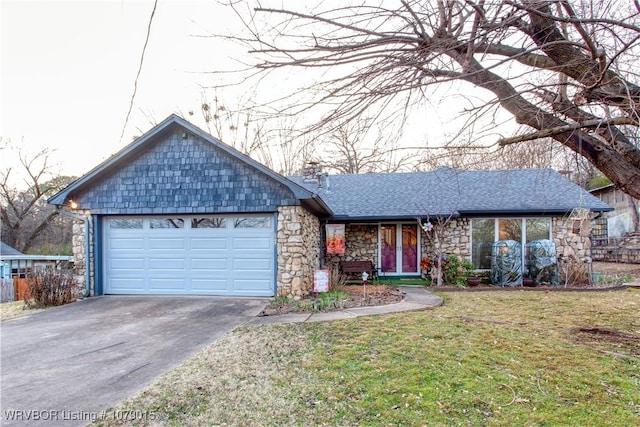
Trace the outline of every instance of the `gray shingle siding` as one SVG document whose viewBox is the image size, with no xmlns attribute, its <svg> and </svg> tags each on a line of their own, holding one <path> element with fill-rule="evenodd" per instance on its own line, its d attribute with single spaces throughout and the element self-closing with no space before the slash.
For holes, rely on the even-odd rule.
<svg viewBox="0 0 640 427">
<path fill-rule="evenodd" d="M 104 171 L 101 177 L 84 192 L 81 187 L 70 197 L 81 202 L 80 209 L 90 209 L 93 214 L 118 214 L 123 215 L 138 214 L 268 212 L 275 212 L 280 205 L 298 205 L 299 201 L 289 189 L 243 162 L 223 152 L 197 136 L 189 134 L 186 140 L 182 138 L 183 131 L 175 128 L 152 144 L 146 145 L 139 151 L 128 157 L 129 163 L 117 165 L 111 173 Z"/>
</svg>

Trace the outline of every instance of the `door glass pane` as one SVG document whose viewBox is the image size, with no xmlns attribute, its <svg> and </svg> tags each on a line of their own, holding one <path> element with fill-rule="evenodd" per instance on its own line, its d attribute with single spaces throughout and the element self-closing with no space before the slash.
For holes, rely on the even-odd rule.
<svg viewBox="0 0 640 427">
<path fill-rule="evenodd" d="M 549 239 L 550 237 L 550 218 L 530 218 L 526 220 L 526 241 L 527 243 L 534 240 Z"/>
<path fill-rule="evenodd" d="M 472 219 L 472 262 L 475 268 L 480 269 L 490 269 L 491 265 L 491 253 L 492 245 L 495 240 L 495 219 Z"/>
<path fill-rule="evenodd" d="M 226 217 L 205 217 L 203 218 L 193 218 L 191 221 L 191 228 L 226 228 Z"/>
<path fill-rule="evenodd" d="M 143 229 L 143 223 L 142 219 L 112 219 L 110 222 L 110 229 Z"/>
<path fill-rule="evenodd" d="M 381 228 L 381 268 L 382 272 L 396 272 L 396 229 L 395 225 L 383 225 Z"/>
<path fill-rule="evenodd" d="M 267 228 L 271 226 L 270 217 L 260 217 L 257 216 L 253 217 L 239 217 L 234 220 L 234 228 Z"/>
<path fill-rule="evenodd" d="M 402 273 L 413 273 L 417 272 L 417 230 L 416 225 L 402 225 Z"/>
<path fill-rule="evenodd" d="M 150 219 L 150 229 L 171 229 L 184 228 L 184 220 L 180 218 L 160 218 L 156 219 Z"/>
</svg>

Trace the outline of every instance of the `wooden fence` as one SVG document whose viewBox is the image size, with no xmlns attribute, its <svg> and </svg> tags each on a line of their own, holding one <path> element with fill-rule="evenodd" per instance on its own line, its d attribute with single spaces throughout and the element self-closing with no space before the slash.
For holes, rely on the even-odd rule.
<svg viewBox="0 0 640 427">
<path fill-rule="evenodd" d="M 28 284 L 27 279 L 14 277 L 13 279 L 14 283 L 14 301 L 20 301 L 26 299 L 30 297 Z"/>
<path fill-rule="evenodd" d="M 1 279 L 1 285 L 0 300 L 1 302 L 16 301 L 21 301 L 29 297 L 29 289 L 27 279 L 15 277 L 13 278 L 9 278 Z"/>
<path fill-rule="evenodd" d="M 7 302 L 14 301 L 14 286 L 12 278 L 4 278 L 0 280 L 0 302 Z"/>
</svg>

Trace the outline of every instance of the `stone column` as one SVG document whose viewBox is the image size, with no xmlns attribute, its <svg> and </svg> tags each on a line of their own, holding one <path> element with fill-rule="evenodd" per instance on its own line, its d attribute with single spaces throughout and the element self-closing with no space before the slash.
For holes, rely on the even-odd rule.
<svg viewBox="0 0 640 427">
<path fill-rule="evenodd" d="M 313 273 L 319 266 L 319 260 L 320 224 L 318 218 L 300 206 L 283 206 L 278 208 L 277 241 L 277 294 L 300 299 L 313 291 Z"/>
<path fill-rule="evenodd" d="M 84 221 L 74 219 L 72 229 L 72 245 L 74 260 L 74 278 L 76 285 L 76 296 L 80 297 L 84 296 L 86 287 L 86 275 L 87 269 L 89 269 L 90 291 L 94 296 L 93 279 L 93 272 L 91 268 L 93 264 L 93 231 L 90 222 L 89 229 L 89 253 L 86 253 L 86 246 L 85 225 Z M 88 212 L 77 212 L 77 214 L 87 216 L 88 220 L 90 221 L 90 217 Z"/>
</svg>

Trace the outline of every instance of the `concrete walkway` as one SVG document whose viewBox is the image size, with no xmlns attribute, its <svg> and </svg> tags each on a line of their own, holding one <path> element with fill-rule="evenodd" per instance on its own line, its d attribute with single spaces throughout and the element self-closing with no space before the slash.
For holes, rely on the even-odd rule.
<svg viewBox="0 0 640 427">
<path fill-rule="evenodd" d="M 355 317 L 376 315 L 429 309 L 439 306 L 443 304 L 443 299 L 422 287 L 416 286 L 400 286 L 399 289 L 404 293 L 404 299 L 399 303 L 377 306 L 356 307 L 352 308 L 329 312 L 300 313 L 296 313 L 268 316 L 261 316 L 255 317 L 248 321 L 245 325 L 254 326 L 270 324 L 315 322 L 350 319 Z"/>
</svg>

